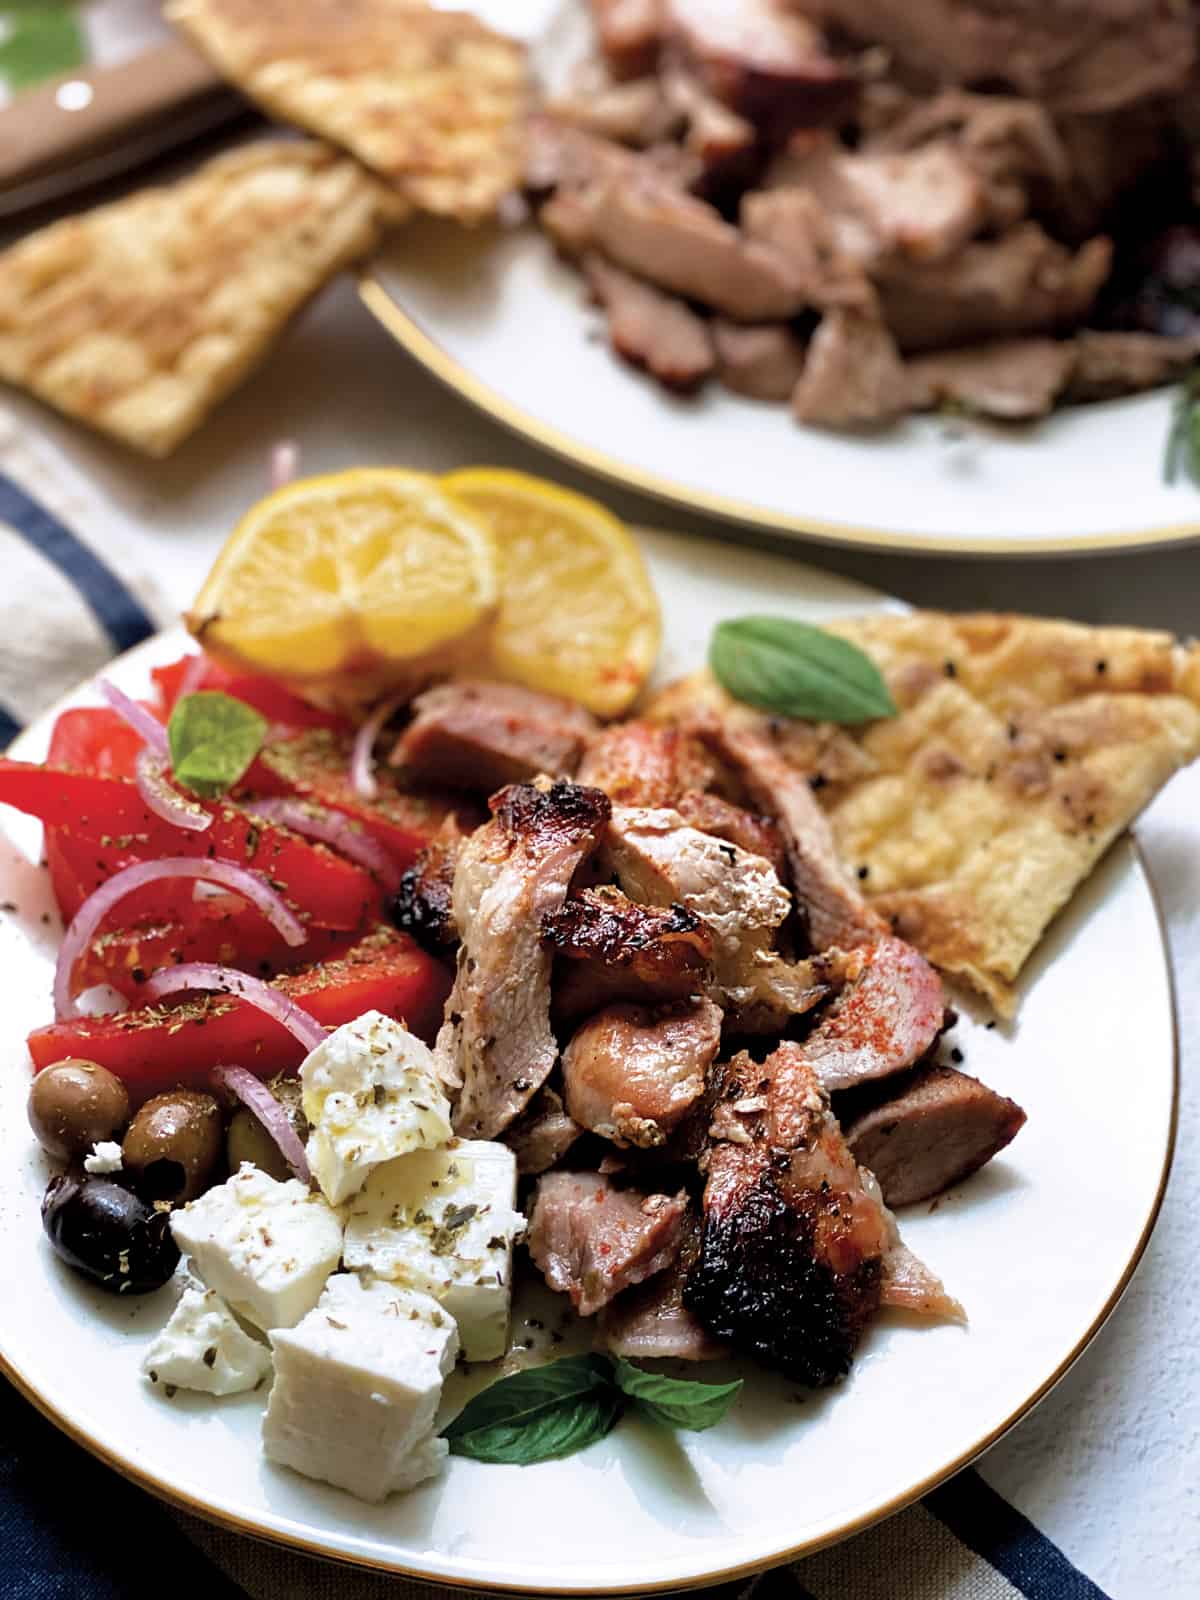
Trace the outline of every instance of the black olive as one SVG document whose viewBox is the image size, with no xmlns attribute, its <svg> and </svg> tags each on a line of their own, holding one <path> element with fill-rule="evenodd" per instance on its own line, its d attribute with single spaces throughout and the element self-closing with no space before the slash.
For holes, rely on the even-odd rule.
<svg viewBox="0 0 1200 1600">
<path fill-rule="evenodd" d="M 156 1208 L 111 1179 L 69 1172 L 53 1178 L 42 1201 L 42 1225 L 54 1249 L 62 1260 L 113 1293 L 145 1294 L 162 1286 L 171 1276 L 181 1255 L 171 1232 L 169 1210 Z"/>
</svg>

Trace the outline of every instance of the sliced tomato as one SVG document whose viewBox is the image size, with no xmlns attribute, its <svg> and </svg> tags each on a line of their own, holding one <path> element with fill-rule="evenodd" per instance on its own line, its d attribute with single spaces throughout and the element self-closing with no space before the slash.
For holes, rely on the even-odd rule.
<svg viewBox="0 0 1200 1600">
<path fill-rule="evenodd" d="M 376 773 L 379 794 L 375 800 L 365 800 L 355 789 L 349 776 L 353 737 L 328 730 L 310 730 L 266 744 L 247 775 L 242 787 L 260 796 L 296 796 L 342 813 L 355 821 L 383 847 L 401 871 L 408 867 L 436 834 L 447 817 L 455 816 L 467 832 L 484 820 L 482 813 L 458 796 L 427 789 L 406 789 L 387 768 Z"/>
<path fill-rule="evenodd" d="M 144 744 L 143 738 L 116 712 L 108 707 L 67 709 L 55 721 L 47 760 L 48 764 L 111 777 L 134 778 L 136 756 Z"/>
<path fill-rule="evenodd" d="M 71 1056 L 101 1063 L 125 1082 L 135 1105 L 151 1095 L 176 1086 L 205 1086 L 216 1064 L 241 1065 L 264 1077 L 299 1067 L 305 1050 L 286 1028 L 246 1001 L 223 994 L 176 1004 L 159 1005 L 105 1017 L 73 1019 L 36 1030 L 27 1040 L 35 1071 Z M 451 981 L 449 972 L 402 934 L 381 926 L 338 960 L 321 963 L 274 980 L 274 984 L 325 1026 L 334 1028 L 374 1008 L 405 1023 L 428 1043 L 439 1025 Z"/>
<path fill-rule="evenodd" d="M 172 856 L 215 857 L 260 871 L 300 915 L 319 927 L 354 931 L 370 924 L 378 914 L 382 891 L 370 874 L 322 845 L 309 843 L 286 829 L 257 822 L 230 805 L 212 804 L 213 826 L 201 833 L 176 828 L 146 809 L 133 782 L 0 758 L 0 801 L 36 817 L 58 832 L 57 846 L 89 893 L 127 864 Z M 144 900 L 125 912 L 129 917 L 163 914 L 157 899 L 152 912 Z"/>
<path fill-rule="evenodd" d="M 354 935 L 333 930 L 313 929 L 302 953 L 287 944 L 254 910 L 243 907 L 189 922 L 171 921 L 145 922 L 98 935 L 75 970 L 78 991 L 106 983 L 135 1005 L 146 980 L 162 967 L 188 962 L 214 963 L 233 967 L 259 977 L 271 977 L 294 965 L 299 952 L 321 962 L 342 957 L 354 943 Z"/>
<path fill-rule="evenodd" d="M 203 671 L 191 684 L 192 690 L 220 691 L 251 705 L 270 721 L 298 728 L 346 729 L 349 725 L 347 719 L 335 713 L 313 706 L 294 694 L 278 681 L 268 677 L 239 674 L 206 656 Z M 152 669 L 151 675 L 160 693 L 164 713 L 169 716 L 197 657 L 190 653 L 170 664 Z"/>
</svg>

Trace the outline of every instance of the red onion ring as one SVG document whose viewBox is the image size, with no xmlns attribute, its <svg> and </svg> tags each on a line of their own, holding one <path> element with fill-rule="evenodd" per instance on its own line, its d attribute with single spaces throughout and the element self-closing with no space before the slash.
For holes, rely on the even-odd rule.
<svg viewBox="0 0 1200 1600">
<path fill-rule="evenodd" d="M 393 890 L 399 886 L 400 873 L 382 846 L 348 817 L 325 807 L 290 798 L 282 797 L 248 801 L 245 810 L 270 822 L 277 822 L 297 833 L 327 844 L 376 875 L 386 889 Z"/>
<path fill-rule="evenodd" d="M 147 808 L 161 819 L 179 828 L 194 831 L 203 831 L 212 825 L 212 815 L 196 802 L 179 792 L 168 779 L 166 765 L 147 745 L 138 752 L 135 763 L 135 780 L 139 794 Z"/>
<path fill-rule="evenodd" d="M 375 709 L 360 727 L 355 737 L 350 764 L 350 777 L 355 792 L 364 799 L 373 800 L 378 797 L 379 790 L 373 771 L 373 747 L 384 725 L 396 709 L 405 702 L 401 697 L 386 701 Z"/>
<path fill-rule="evenodd" d="M 69 1018 L 77 1014 L 71 992 L 71 981 L 75 965 L 110 910 L 132 890 L 163 878 L 198 878 L 224 885 L 255 905 L 287 943 L 293 946 L 305 943 L 307 932 L 276 892 L 268 887 L 256 873 L 226 861 L 181 857 L 134 864 L 115 874 L 85 900 L 64 935 L 56 963 L 53 989 L 56 1018 Z"/>
<path fill-rule="evenodd" d="M 186 696 L 196 691 L 202 682 L 207 671 L 208 661 L 204 653 L 200 652 L 190 657 L 188 665 L 181 679 L 174 703 L 176 705 Z"/>
<path fill-rule="evenodd" d="M 222 990 L 243 999 L 279 1022 L 292 1033 L 310 1053 L 327 1038 L 323 1025 L 277 989 L 236 969 L 209 963 L 185 963 L 159 970 L 148 982 L 143 992 L 149 1002 L 186 990 Z"/>
<path fill-rule="evenodd" d="M 154 753 L 165 760 L 170 759 L 167 732 L 163 725 L 154 715 L 106 678 L 99 678 L 98 685 L 100 691 L 113 709 L 139 734 Z"/>
<path fill-rule="evenodd" d="M 296 1133 L 288 1113 L 262 1081 L 245 1067 L 219 1064 L 213 1071 L 212 1080 L 217 1089 L 228 1091 L 254 1116 L 279 1149 L 295 1176 L 306 1184 L 312 1182 L 304 1147 Z"/>
</svg>

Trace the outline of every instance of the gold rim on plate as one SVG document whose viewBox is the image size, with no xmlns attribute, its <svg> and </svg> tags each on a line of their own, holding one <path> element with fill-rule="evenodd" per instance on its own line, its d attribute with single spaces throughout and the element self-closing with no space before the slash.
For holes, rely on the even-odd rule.
<svg viewBox="0 0 1200 1600">
<path fill-rule="evenodd" d="M 1006 556 L 1012 558 L 1051 556 L 1058 554 L 1114 553 L 1148 547 L 1174 545 L 1200 540 L 1200 519 L 1126 533 L 1086 534 L 1016 540 L 987 536 L 942 538 L 917 531 L 899 532 L 772 512 L 748 502 L 699 490 L 629 465 L 538 419 L 479 379 L 401 307 L 370 268 L 359 274 L 358 289 L 362 302 L 399 344 L 447 387 L 503 426 L 565 461 L 607 479 L 622 488 L 652 496 L 662 502 L 768 532 L 818 542 L 902 553 Z"/>
<path fill-rule="evenodd" d="M 998 1425 L 937 1471 L 827 1535 L 818 1536 L 759 1559 L 704 1573 L 687 1580 L 672 1578 L 645 1583 L 564 1588 L 560 1585 L 489 1582 L 477 1577 L 445 1575 L 418 1565 L 352 1553 L 215 1508 L 140 1468 L 133 1456 L 123 1456 L 97 1440 L 65 1416 L 0 1351 L 0 1372 L 41 1414 L 69 1438 L 126 1479 L 170 1505 L 229 1531 L 334 1563 L 463 1589 L 504 1594 L 595 1596 L 643 1595 L 718 1585 L 793 1562 L 841 1542 L 902 1511 L 979 1458 L 1040 1403 L 1084 1353 L 1118 1305 L 1143 1256 L 1161 1210 L 1175 1150 L 1180 1096 L 1180 1033 L 1175 980 L 1161 900 L 1135 835 L 1126 835 L 1155 915 L 1161 958 L 1166 971 L 1171 1031 L 1171 1100 L 1167 1139 L 1156 1191 L 1143 1227 L 1118 1281 L 1082 1337 L 1043 1383 Z M 118 658 L 123 661 L 154 653 L 162 635 L 157 635 Z M 76 701 L 75 689 L 41 715 L 39 724 Z"/>
</svg>

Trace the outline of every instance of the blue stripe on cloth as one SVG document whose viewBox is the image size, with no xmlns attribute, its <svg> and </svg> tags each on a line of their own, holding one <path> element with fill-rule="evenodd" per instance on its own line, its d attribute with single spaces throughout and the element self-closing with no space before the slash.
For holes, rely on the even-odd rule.
<svg viewBox="0 0 1200 1600">
<path fill-rule="evenodd" d="M 0 703 L 0 753 L 21 733 L 22 724 Z"/>
<path fill-rule="evenodd" d="M 8 477 L 0 473 L 0 522 L 7 523 L 61 572 L 72 583 L 118 650 L 127 650 L 156 631 L 155 623 L 132 591 L 88 546 Z"/>
<path fill-rule="evenodd" d="M 159 1503 L 71 1443 L 0 1377 L 0 1593 L 4 1600 L 161 1600 L 164 1593 L 203 1595 L 205 1600 L 246 1600 L 245 1592 L 225 1576 L 176 1526 Z"/>
<path fill-rule="evenodd" d="M 974 1470 L 967 1469 L 925 1497 L 922 1504 L 963 1543 L 991 1564 L 1029 1600 L 1109 1600 L 1103 1591 L 1079 1570 L 1028 1519 L 986 1483 Z"/>
</svg>

